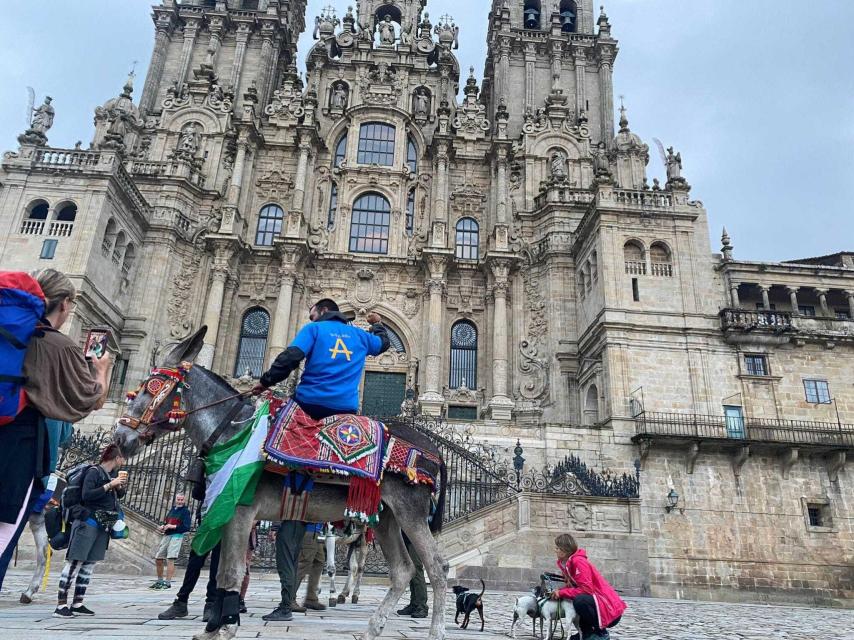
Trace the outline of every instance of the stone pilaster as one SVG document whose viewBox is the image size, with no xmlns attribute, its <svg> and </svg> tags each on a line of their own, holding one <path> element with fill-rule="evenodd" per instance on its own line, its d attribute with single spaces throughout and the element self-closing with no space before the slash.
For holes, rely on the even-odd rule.
<svg viewBox="0 0 854 640">
<path fill-rule="evenodd" d="M 204 345 L 197 359 L 197 363 L 209 369 L 212 365 L 217 341 L 224 299 L 226 282 L 231 272 L 230 260 L 235 252 L 230 242 L 214 242 L 214 255 L 210 269 L 210 285 L 204 313 L 204 324 L 208 327 L 204 340 Z"/>
<path fill-rule="evenodd" d="M 492 381 L 492 397 L 488 404 L 490 415 L 493 420 L 511 420 L 514 404 L 508 394 L 508 329 L 507 298 L 509 287 L 509 281 L 510 263 L 505 260 L 496 260 L 489 265 L 494 279 L 492 290 L 494 299 L 493 338 Z"/>
<path fill-rule="evenodd" d="M 426 368 L 425 391 L 419 399 L 423 412 L 429 415 L 440 415 L 444 402 L 444 398 L 441 393 L 441 379 L 444 344 L 444 297 L 446 286 L 445 275 L 448 259 L 446 255 L 429 255 L 427 259 L 428 265 L 428 279 L 425 285 L 429 297 L 428 308 L 428 325 L 427 346 L 425 362 Z"/>
<path fill-rule="evenodd" d="M 237 27 L 235 52 L 230 77 L 230 84 L 236 93 L 238 90 L 243 62 L 252 26 L 249 22 L 238 22 Z"/>
<path fill-rule="evenodd" d="M 601 124 L 601 140 L 610 145 L 615 135 L 614 126 L 613 83 L 613 65 L 615 54 L 614 46 L 606 45 L 601 47 L 599 54 L 600 112 Z"/>
<path fill-rule="evenodd" d="M 580 48 L 574 48 L 574 56 L 576 80 L 576 115 L 579 116 L 587 110 L 586 103 L 586 96 L 585 81 L 587 58 L 584 49 Z"/>
<path fill-rule="evenodd" d="M 155 42 L 147 76 L 140 98 L 140 111 L 144 115 L 156 110 L 156 101 L 163 75 L 167 52 L 174 26 L 174 14 L 170 11 L 155 9 Z"/>
<path fill-rule="evenodd" d="M 177 80 L 179 88 L 186 82 L 192 57 L 193 50 L 199 29 L 201 25 L 201 18 L 195 17 L 186 17 L 183 36 L 183 42 Z"/>
<path fill-rule="evenodd" d="M 270 339 L 270 345 L 268 351 L 268 363 L 272 363 L 279 353 L 285 350 L 287 346 L 292 311 L 294 287 L 296 283 L 299 264 L 304 254 L 304 247 L 300 245 L 288 244 L 282 244 L 278 246 L 280 255 L 279 282 L 279 291 Z"/>
<path fill-rule="evenodd" d="M 796 315 L 799 314 L 799 304 L 797 296 L 798 290 L 799 292 L 799 287 L 793 287 L 789 286 L 791 287 L 786 287 L 788 293 L 790 297 L 790 301 L 792 313 Z"/>
</svg>

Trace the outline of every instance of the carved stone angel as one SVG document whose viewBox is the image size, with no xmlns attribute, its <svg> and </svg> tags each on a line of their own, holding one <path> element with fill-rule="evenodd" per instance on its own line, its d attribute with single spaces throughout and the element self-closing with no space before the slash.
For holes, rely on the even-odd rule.
<svg viewBox="0 0 854 640">
<path fill-rule="evenodd" d="M 55 110 L 51 105 L 52 97 L 46 96 L 42 105 L 33 110 L 33 116 L 31 122 L 30 130 L 38 133 L 43 134 L 51 128 L 54 120 Z"/>
<path fill-rule="evenodd" d="M 683 179 L 681 175 L 682 167 L 681 153 L 675 153 L 672 146 L 667 149 L 666 168 L 666 174 L 669 182 L 678 182 Z"/>
</svg>

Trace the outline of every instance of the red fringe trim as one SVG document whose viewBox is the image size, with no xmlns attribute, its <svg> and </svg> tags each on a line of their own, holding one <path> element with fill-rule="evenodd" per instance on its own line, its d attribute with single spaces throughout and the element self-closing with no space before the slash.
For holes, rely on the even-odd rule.
<svg viewBox="0 0 854 640">
<path fill-rule="evenodd" d="M 347 515 L 369 523 L 376 520 L 380 505 L 381 494 L 380 485 L 374 481 L 366 478 L 352 477 L 350 480 L 345 513 Z"/>
</svg>

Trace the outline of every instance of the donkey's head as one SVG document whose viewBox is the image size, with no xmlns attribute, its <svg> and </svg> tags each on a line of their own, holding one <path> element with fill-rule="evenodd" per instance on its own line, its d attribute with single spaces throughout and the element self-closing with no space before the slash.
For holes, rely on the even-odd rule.
<svg viewBox="0 0 854 640">
<path fill-rule="evenodd" d="M 202 326 L 199 330 L 175 346 L 166 356 L 161 364 L 153 369 L 137 390 L 128 394 L 129 401 L 125 413 L 117 422 L 115 433 L 115 442 L 119 445 L 126 456 L 131 457 L 142 444 L 150 443 L 161 433 L 179 429 L 186 415 L 182 396 L 188 385 L 187 379 L 190 375 L 194 361 L 203 347 L 207 326 Z"/>
</svg>

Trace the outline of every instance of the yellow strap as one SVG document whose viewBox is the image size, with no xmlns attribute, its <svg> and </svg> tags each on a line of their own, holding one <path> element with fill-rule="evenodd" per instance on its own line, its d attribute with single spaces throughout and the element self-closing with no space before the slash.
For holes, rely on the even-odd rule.
<svg viewBox="0 0 854 640">
<path fill-rule="evenodd" d="M 47 588 L 47 584 L 50 571 L 52 551 L 50 544 L 48 544 L 47 549 L 47 554 L 45 571 L 43 577 L 42 582 L 41 589 L 44 594 Z"/>
</svg>

